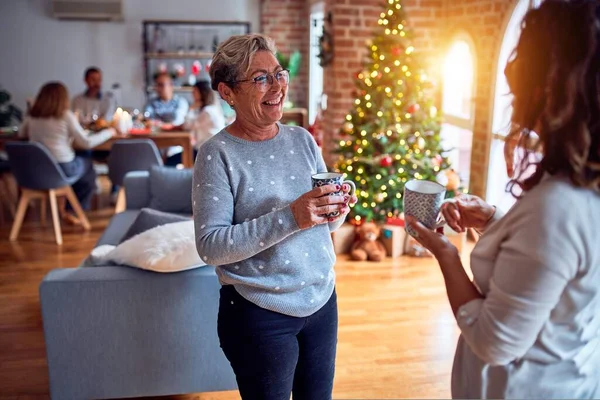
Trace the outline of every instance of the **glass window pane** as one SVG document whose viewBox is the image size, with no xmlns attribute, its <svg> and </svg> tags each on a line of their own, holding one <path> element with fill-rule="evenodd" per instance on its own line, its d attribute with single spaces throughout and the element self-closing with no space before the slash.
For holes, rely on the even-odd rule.
<svg viewBox="0 0 600 400">
<path fill-rule="evenodd" d="M 501 47 L 497 66 L 492 127 L 492 132 L 497 135 L 506 136 L 509 132 L 512 109 L 511 105 L 512 99 L 504 73 L 504 69 L 518 42 L 521 31 L 521 22 L 531 5 L 538 6 L 542 0 L 520 0 L 515 8 L 507 26 Z M 508 179 L 504 157 L 504 140 L 494 139 L 491 144 L 489 161 L 486 200 L 502 209 L 506 210 L 514 204 L 515 200 L 512 195 L 505 192 Z"/>
<path fill-rule="evenodd" d="M 443 148 L 450 150 L 444 154 L 449 158 L 452 167 L 460 176 L 463 187 L 468 188 L 469 184 L 471 159 L 472 140 L 473 134 L 471 130 L 465 129 L 446 123 L 442 124 L 441 136 Z"/>
<path fill-rule="evenodd" d="M 464 41 L 457 41 L 451 48 L 446 58 L 444 65 L 444 79 L 443 110 L 445 114 L 466 119 L 470 119 L 472 106 L 473 80 L 474 70 L 472 53 L 469 44 Z"/>
<path fill-rule="evenodd" d="M 529 8 L 529 0 L 521 0 L 517 5 L 506 28 L 505 35 L 501 47 L 496 76 L 496 82 L 494 104 L 494 109 L 492 129 L 493 133 L 504 135 L 508 134 L 508 132 L 512 110 L 511 104 L 512 100 L 507 82 L 504 73 L 504 69 L 518 42 L 521 30 L 521 22 Z"/>
</svg>

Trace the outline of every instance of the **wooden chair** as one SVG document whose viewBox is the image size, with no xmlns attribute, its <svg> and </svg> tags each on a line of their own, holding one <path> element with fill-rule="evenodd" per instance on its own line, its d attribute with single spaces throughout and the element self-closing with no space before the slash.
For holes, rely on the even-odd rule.
<svg viewBox="0 0 600 400">
<path fill-rule="evenodd" d="M 85 230 L 90 230 L 91 226 L 71 186 L 80 176 L 67 177 L 47 149 L 40 144 L 31 142 L 12 142 L 6 144 L 6 151 L 9 157 L 10 168 L 21 190 L 21 194 L 12 228 L 9 237 L 11 241 L 17 240 L 30 200 L 38 199 L 42 201 L 41 213 L 42 221 L 45 221 L 46 199 L 49 199 L 57 245 L 62 245 L 62 233 L 60 223 L 59 210 L 57 198 L 63 195 L 68 200 Z"/>
<path fill-rule="evenodd" d="M 12 218 L 15 216 L 15 200 L 16 198 L 13 194 L 12 189 L 12 185 L 11 181 L 9 177 L 10 173 L 10 167 L 8 161 L 1 160 L 0 163 L 0 200 L 9 211 Z M 4 224 L 4 208 L 2 204 L 0 204 L 0 224 Z"/>
</svg>

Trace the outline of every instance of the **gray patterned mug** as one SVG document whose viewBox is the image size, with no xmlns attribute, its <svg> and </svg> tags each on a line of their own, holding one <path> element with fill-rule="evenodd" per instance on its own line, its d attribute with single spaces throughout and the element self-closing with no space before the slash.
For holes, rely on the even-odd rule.
<svg viewBox="0 0 600 400">
<path fill-rule="evenodd" d="M 347 184 L 351 187 L 349 194 L 351 196 L 355 193 L 356 189 L 354 182 L 347 180 L 343 180 L 343 174 L 339 173 L 319 173 L 311 176 L 313 188 L 331 184 L 335 184 L 340 186 L 340 189 L 343 184 Z M 343 196 L 344 194 L 341 188 L 339 191 L 328 194 L 331 196 L 336 195 Z M 339 212 L 335 212 L 324 215 L 328 218 L 334 217 L 338 216 Z"/>
<path fill-rule="evenodd" d="M 444 201 L 446 191 L 445 187 L 435 182 L 422 180 L 410 180 L 405 184 L 403 201 L 404 213 L 407 216 L 412 216 L 428 228 L 431 229 L 436 229 L 444 225 L 445 221 L 439 217 L 441 206 Z M 410 226 L 406 225 L 406 230 L 411 236 L 416 237 L 416 233 Z"/>
</svg>

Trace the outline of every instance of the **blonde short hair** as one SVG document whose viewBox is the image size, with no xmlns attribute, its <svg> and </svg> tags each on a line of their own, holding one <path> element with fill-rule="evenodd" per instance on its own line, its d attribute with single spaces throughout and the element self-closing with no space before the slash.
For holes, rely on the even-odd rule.
<svg viewBox="0 0 600 400">
<path fill-rule="evenodd" d="M 210 68 L 211 85 L 213 90 L 218 90 L 218 86 L 220 82 L 226 83 L 233 88 L 234 84 L 230 83 L 240 78 L 242 74 L 247 73 L 253 58 L 256 53 L 260 51 L 267 51 L 276 54 L 276 48 L 273 40 L 265 35 L 253 33 L 255 34 L 237 35 L 233 36 L 221 43 L 214 54 Z"/>
</svg>

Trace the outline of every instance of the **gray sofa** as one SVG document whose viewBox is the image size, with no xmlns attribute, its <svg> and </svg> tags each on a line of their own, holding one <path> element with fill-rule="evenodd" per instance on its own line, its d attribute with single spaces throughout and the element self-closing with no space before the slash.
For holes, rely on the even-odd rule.
<svg viewBox="0 0 600 400">
<path fill-rule="evenodd" d="M 50 272 L 41 283 L 39 290 L 48 363 L 51 398 L 56 400 L 115 398 L 166 395 L 236 389 L 235 377 L 219 345 L 216 325 L 220 286 L 213 267 L 209 266 L 174 274 L 160 274 L 122 266 L 92 267 L 57 269 Z M 135 219 L 141 208 L 157 204 L 152 197 L 157 188 L 147 172 L 133 172 L 125 178 L 127 210 L 113 217 L 98 244 L 117 244 Z M 169 193 L 173 196 L 191 203 L 191 171 L 182 171 L 179 192 Z M 168 187 L 163 190 L 172 191 L 178 188 Z"/>
</svg>

